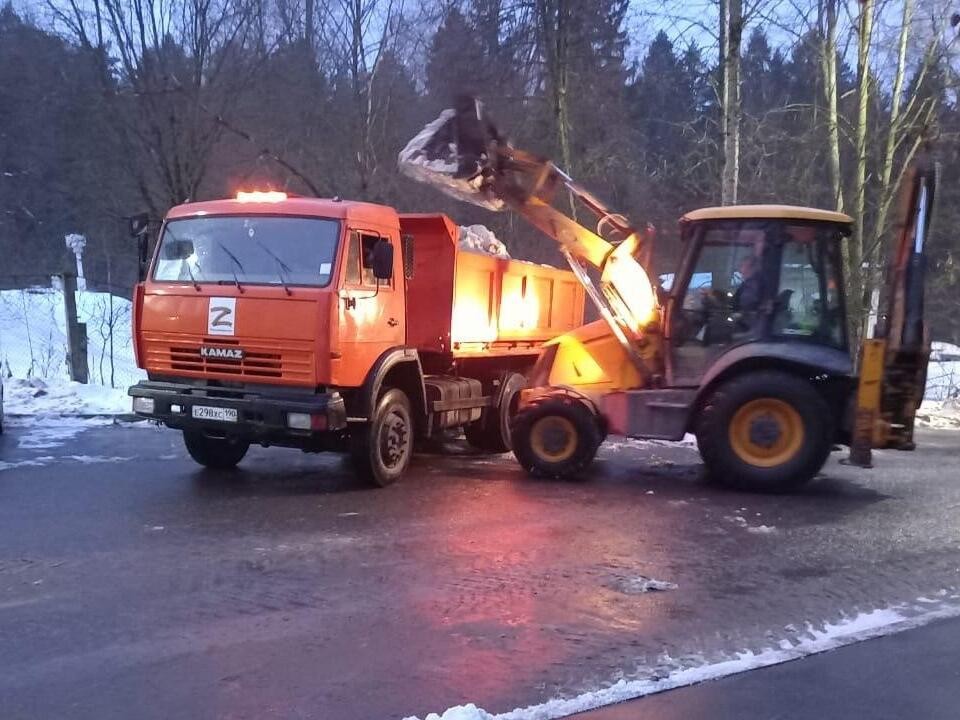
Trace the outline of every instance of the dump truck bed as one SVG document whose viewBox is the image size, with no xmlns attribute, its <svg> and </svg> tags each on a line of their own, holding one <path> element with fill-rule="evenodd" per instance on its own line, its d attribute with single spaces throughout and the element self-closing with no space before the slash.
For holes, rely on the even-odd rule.
<svg viewBox="0 0 960 720">
<path fill-rule="evenodd" d="M 414 276 L 407 282 L 407 342 L 422 352 L 436 352 L 461 357 L 476 355 L 527 354 L 534 352 L 544 342 L 583 324 L 584 290 L 571 272 L 524 261 L 509 260 L 478 252 L 462 250 L 459 246 L 459 228 L 447 216 L 440 214 L 400 215 L 401 232 L 414 240 Z"/>
</svg>

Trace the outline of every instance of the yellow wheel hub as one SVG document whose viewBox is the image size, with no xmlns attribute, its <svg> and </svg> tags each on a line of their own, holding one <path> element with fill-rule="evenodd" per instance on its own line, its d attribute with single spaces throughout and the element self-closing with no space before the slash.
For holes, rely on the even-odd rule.
<svg viewBox="0 0 960 720">
<path fill-rule="evenodd" d="M 573 456 L 578 446 L 578 440 L 576 428 L 570 420 L 564 417 L 551 415 L 539 419 L 532 425 L 530 439 L 531 447 L 535 454 L 545 462 L 556 463 L 564 462 Z"/>
<path fill-rule="evenodd" d="M 736 455 L 744 462 L 759 467 L 774 467 L 790 461 L 803 445 L 805 432 L 802 419 L 796 409 L 785 401 L 773 398 L 760 398 L 746 403 L 737 410 L 730 424 L 729 433 L 730 444 Z"/>
</svg>

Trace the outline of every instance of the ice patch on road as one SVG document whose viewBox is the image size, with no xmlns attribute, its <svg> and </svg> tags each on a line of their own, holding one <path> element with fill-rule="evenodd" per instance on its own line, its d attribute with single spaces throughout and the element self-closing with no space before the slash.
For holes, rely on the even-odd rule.
<svg viewBox="0 0 960 720">
<path fill-rule="evenodd" d="M 22 449 L 46 449 L 58 447 L 88 429 L 95 427 L 100 427 L 113 424 L 113 420 L 108 418 L 87 418 L 48 416 L 40 417 L 9 418 L 7 422 L 8 426 L 18 428 L 23 428 L 27 431 L 18 437 L 18 447 Z"/>
<path fill-rule="evenodd" d="M 0 461 L 0 471 L 15 469 L 21 467 L 38 467 L 43 466 L 56 459 L 52 456 L 43 456 L 27 460 L 11 462 L 6 462 Z"/>
<path fill-rule="evenodd" d="M 734 654 L 717 662 L 691 664 L 674 668 L 666 676 L 658 675 L 656 668 L 645 668 L 636 674 L 644 677 L 621 679 L 607 687 L 569 698 L 561 698 L 495 715 L 471 704 L 452 707 L 441 714 L 429 713 L 423 720 L 552 720 L 661 692 L 781 663 L 857 642 L 916 628 L 938 619 L 960 616 L 960 604 L 954 594 L 950 599 L 954 602 L 933 608 L 916 604 L 882 608 L 816 627 L 808 623 L 804 635 L 794 643 L 785 640 L 770 648 L 757 652 L 747 651 Z M 404 720 L 419 720 L 415 715 Z"/>
<path fill-rule="evenodd" d="M 774 526 L 760 525 L 758 526 L 746 526 L 746 530 L 751 533 L 758 534 L 774 534 L 778 532 L 777 528 Z"/>
<path fill-rule="evenodd" d="M 114 463 L 130 461 L 135 458 L 132 456 L 105 456 L 99 455 L 95 456 L 87 455 L 70 455 L 65 457 L 68 459 L 84 464 Z"/>
</svg>

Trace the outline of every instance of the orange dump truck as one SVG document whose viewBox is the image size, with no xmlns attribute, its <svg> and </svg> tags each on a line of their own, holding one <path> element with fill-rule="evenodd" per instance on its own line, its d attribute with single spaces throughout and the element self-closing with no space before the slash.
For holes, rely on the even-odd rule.
<svg viewBox="0 0 960 720">
<path fill-rule="evenodd" d="M 135 294 L 134 341 L 137 360 L 149 378 L 130 388 L 134 412 L 182 431 L 189 455 L 204 466 L 229 469 L 242 459 L 251 443 L 350 453 L 362 474 L 381 486 L 397 480 L 408 466 L 416 439 L 461 426 L 470 442 L 482 450 L 509 450 L 508 417 L 515 397 L 543 342 L 583 323 L 584 290 L 569 271 L 459 249 L 459 228 L 442 214 L 404 215 L 387 206 L 350 201 L 287 197 L 281 193 L 240 193 L 237 198 L 174 206 L 164 221 L 152 260 L 147 262 L 142 222 L 133 228 L 141 238 L 142 277 Z"/>
</svg>

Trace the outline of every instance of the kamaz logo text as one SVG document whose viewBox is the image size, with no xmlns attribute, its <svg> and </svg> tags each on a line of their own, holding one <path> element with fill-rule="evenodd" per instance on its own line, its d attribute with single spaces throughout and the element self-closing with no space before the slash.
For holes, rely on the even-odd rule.
<svg viewBox="0 0 960 720">
<path fill-rule="evenodd" d="M 230 347 L 201 346 L 200 351 L 201 358 L 210 359 L 242 360 L 244 356 L 244 352 L 242 348 Z"/>
</svg>

